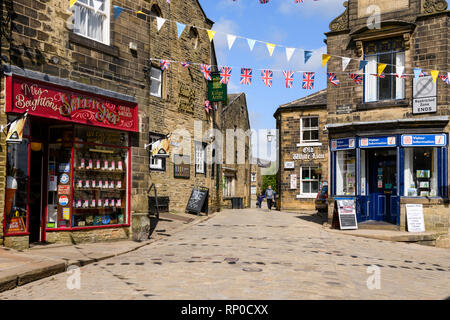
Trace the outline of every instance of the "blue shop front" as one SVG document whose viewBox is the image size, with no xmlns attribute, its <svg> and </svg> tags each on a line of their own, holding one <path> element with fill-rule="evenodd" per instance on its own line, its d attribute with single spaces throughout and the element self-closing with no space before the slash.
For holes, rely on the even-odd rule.
<svg viewBox="0 0 450 320">
<path fill-rule="evenodd" d="M 400 219 L 401 203 L 423 199 L 441 199 L 448 196 L 448 136 L 445 132 L 436 134 L 404 134 L 377 136 L 356 136 L 340 139 L 330 140 L 331 160 L 331 199 L 342 197 L 355 199 L 357 218 L 358 222 L 373 221 L 381 221 L 395 225 L 400 225 Z"/>
</svg>

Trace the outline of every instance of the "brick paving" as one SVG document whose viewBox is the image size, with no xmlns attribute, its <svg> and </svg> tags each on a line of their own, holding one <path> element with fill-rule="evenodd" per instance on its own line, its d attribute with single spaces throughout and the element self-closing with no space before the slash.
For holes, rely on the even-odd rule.
<svg viewBox="0 0 450 320">
<path fill-rule="evenodd" d="M 69 290 L 66 285 L 69 274 L 64 273 L 34 282 L 0 294 L 0 299 L 446 299 L 450 297 L 450 250 L 417 245 L 362 238 L 328 232 L 309 215 L 252 209 L 242 210 L 227 210 L 210 219 L 132 252 L 96 263 L 81 268 L 81 288 Z M 367 268 L 373 265 L 379 266 L 381 289 L 369 290 L 366 283 L 368 277 Z"/>
</svg>

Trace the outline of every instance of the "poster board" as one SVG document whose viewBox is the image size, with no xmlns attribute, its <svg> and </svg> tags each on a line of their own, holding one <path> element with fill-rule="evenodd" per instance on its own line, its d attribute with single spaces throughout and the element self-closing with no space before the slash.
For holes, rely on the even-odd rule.
<svg viewBox="0 0 450 320">
<path fill-rule="evenodd" d="M 406 204 L 406 212 L 407 220 L 408 232 L 425 232 L 425 226 L 423 212 L 423 205 L 421 204 Z"/>
<path fill-rule="evenodd" d="M 355 200 L 351 198 L 336 198 L 335 203 L 335 207 L 336 207 L 339 218 L 340 230 L 354 230 L 358 229 L 357 222 L 356 211 Z"/>
<path fill-rule="evenodd" d="M 191 193 L 186 209 L 187 212 L 192 213 L 200 214 L 200 212 L 208 213 L 208 200 L 209 190 L 210 189 L 201 187 L 199 188 L 194 188 Z"/>
</svg>

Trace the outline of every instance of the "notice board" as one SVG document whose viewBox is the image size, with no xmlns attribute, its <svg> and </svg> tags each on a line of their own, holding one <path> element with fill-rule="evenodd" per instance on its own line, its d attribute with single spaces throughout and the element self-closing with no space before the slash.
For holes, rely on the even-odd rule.
<svg viewBox="0 0 450 320">
<path fill-rule="evenodd" d="M 336 198 L 335 204 L 339 218 L 340 228 L 341 230 L 345 230 L 358 229 L 357 222 L 356 211 L 355 200 L 350 198 Z"/>
<path fill-rule="evenodd" d="M 423 205 L 421 204 L 406 204 L 406 212 L 407 218 L 408 232 L 425 232 L 425 228 L 423 212 Z"/>
<path fill-rule="evenodd" d="M 207 213 L 208 211 L 208 201 L 209 189 L 207 188 L 201 187 L 197 187 L 192 190 L 186 209 L 187 212 L 199 214 L 202 212 Z"/>
</svg>

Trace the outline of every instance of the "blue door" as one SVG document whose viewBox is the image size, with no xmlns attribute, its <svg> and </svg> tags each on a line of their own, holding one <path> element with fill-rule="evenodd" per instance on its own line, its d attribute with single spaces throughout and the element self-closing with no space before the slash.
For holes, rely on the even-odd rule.
<svg viewBox="0 0 450 320">
<path fill-rule="evenodd" d="M 369 205 L 368 220 L 383 221 L 396 224 L 399 211 L 399 201 L 397 181 L 397 149 L 393 148 L 385 148 L 383 149 L 374 149 L 368 150 L 368 171 Z"/>
</svg>

